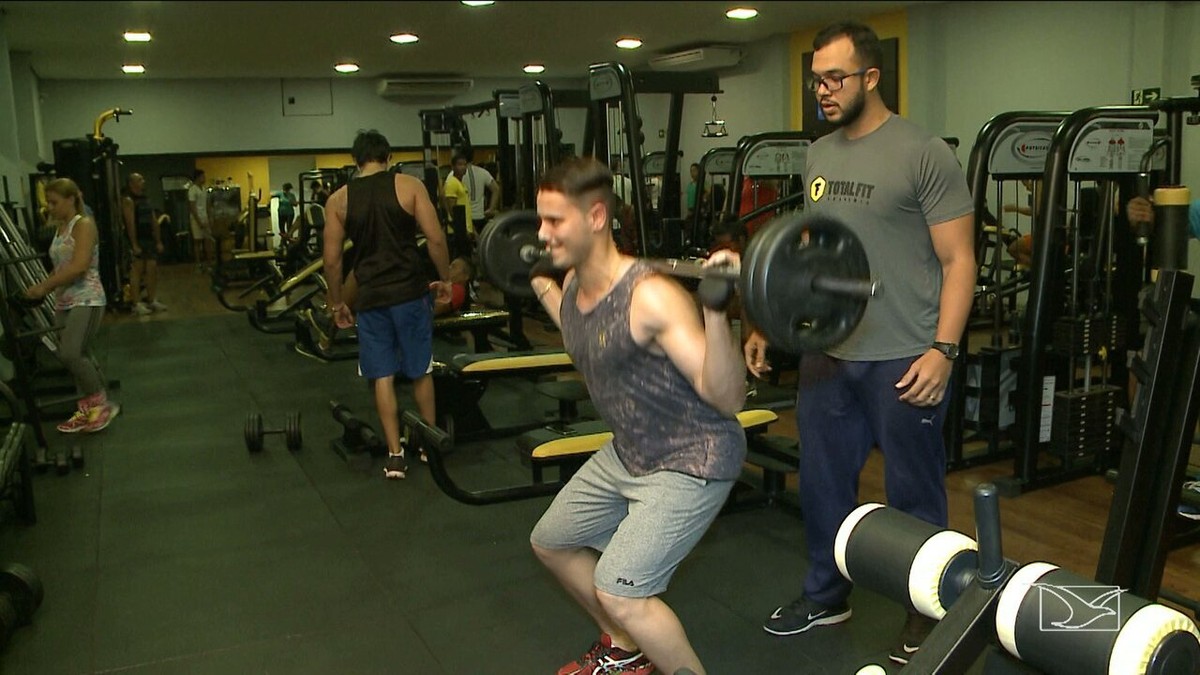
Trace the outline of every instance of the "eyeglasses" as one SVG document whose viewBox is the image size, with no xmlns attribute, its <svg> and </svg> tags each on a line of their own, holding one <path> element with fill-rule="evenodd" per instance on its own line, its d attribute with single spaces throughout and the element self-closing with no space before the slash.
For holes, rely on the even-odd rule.
<svg viewBox="0 0 1200 675">
<path fill-rule="evenodd" d="M 844 80 L 850 77 L 863 75 L 872 68 L 869 68 L 843 75 L 830 75 L 823 77 L 810 76 L 806 81 L 806 88 L 812 92 L 816 92 L 823 84 L 829 92 L 835 92 L 842 89 Z"/>
</svg>

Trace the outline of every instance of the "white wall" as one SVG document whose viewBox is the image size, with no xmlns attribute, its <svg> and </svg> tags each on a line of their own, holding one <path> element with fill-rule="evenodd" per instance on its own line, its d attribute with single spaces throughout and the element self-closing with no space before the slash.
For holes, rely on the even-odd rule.
<svg viewBox="0 0 1200 675">
<path fill-rule="evenodd" d="M 743 60 L 738 66 L 717 71 L 722 92 L 717 98 L 717 117 L 725 120 L 729 136 L 722 138 L 702 138 L 703 125 L 712 119 L 711 95 L 696 94 L 685 96 L 679 146 L 684 155 L 680 158 L 681 188 L 686 191 L 689 164 L 698 161 L 707 150 L 717 147 L 734 147 L 742 136 L 760 132 L 787 130 L 790 125 L 790 57 L 788 35 L 780 35 L 743 47 Z M 659 138 L 659 131 L 666 129 L 669 107 L 669 96 L 664 94 L 638 95 L 638 113 L 642 116 L 646 138 L 643 151 L 647 153 L 665 149 L 665 139 Z"/>
<path fill-rule="evenodd" d="M 320 149 L 345 152 L 359 129 L 376 128 L 396 147 L 421 146 L 419 111 L 457 104 L 473 104 L 489 100 L 494 89 L 517 88 L 524 80 L 476 80 L 473 90 L 454 99 L 400 104 L 382 99 L 375 92 L 375 78 L 332 79 L 332 114 L 316 116 L 283 116 L 281 80 L 46 80 L 41 83 L 43 124 L 46 141 L 88 134 L 98 113 L 115 106 L 132 109 L 133 115 L 105 126 L 104 133 L 118 141 L 122 154 L 212 154 Z M 467 120 L 473 144 L 489 145 L 496 144 L 496 121 L 494 115 Z M 553 87 L 581 87 L 583 81 L 547 81 Z M 582 121 L 578 132 L 568 128 L 566 134 L 582 137 Z"/>
<path fill-rule="evenodd" d="M 1073 110 L 1093 106 L 1129 104 L 1131 89 L 1160 86 L 1165 96 L 1195 95 L 1189 84 L 1190 75 L 1200 73 L 1200 13 L 1195 2 L 1006 2 L 978 3 L 952 2 L 909 7 L 909 117 L 937 134 L 960 137 L 964 149 L 969 148 L 982 126 L 996 114 L 1019 110 Z M 1185 178 L 1195 184 L 1200 178 L 1200 152 L 1188 151 L 1200 138 L 1197 128 L 1184 152 Z"/>
<path fill-rule="evenodd" d="M 0 174 L 6 178 L 9 185 L 11 199 L 23 205 L 28 203 L 25 176 L 35 168 L 37 162 L 35 142 L 33 154 L 23 160 L 21 139 L 35 135 L 35 130 L 30 128 L 33 120 L 24 118 L 18 112 L 29 112 L 32 108 L 31 97 L 37 96 L 29 87 L 31 78 L 26 68 L 23 72 L 19 57 L 15 62 L 10 56 L 7 39 L 3 31 L 4 21 L 0 14 Z M 19 70 L 17 81 L 21 86 L 14 82 L 14 69 Z"/>
<path fill-rule="evenodd" d="M 1022 110 L 1074 110 L 1086 107 L 1129 104 L 1131 90 L 1159 86 L 1164 96 L 1196 96 L 1189 77 L 1200 72 L 1200 2 L 1008 2 L 976 3 L 954 2 L 909 7 L 909 117 L 936 134 L 959 136 L 962 144 L 958 157 L 965 163 L 980 128 L 997 113 Z M 1182 180 L 1193 189 L 1193 197 L 1200 197 L 1200 127 L 1184 128 Z M 1191 270 L 1200 269 L 1200 242 L 1190 242 Z"/>
</svg>

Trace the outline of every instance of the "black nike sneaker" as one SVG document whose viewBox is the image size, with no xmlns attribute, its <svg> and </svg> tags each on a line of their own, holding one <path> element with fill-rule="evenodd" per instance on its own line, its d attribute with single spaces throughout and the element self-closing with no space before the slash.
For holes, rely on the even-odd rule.
<svg viewBox="0 0 1200 675">
<path fill-rule="evenodd" d="M 819 604 L 805 597 L 801 597 L 790 604 L 776 609 L 764 624 L 764 630 L 775 635 L 785 636 L 798 634 L 817 626 L 838 624 L 847 621 L 851 616 L 852 612 L 847 603 L 843 602 L 835 606 L 827 606 Z"/>
</svg>

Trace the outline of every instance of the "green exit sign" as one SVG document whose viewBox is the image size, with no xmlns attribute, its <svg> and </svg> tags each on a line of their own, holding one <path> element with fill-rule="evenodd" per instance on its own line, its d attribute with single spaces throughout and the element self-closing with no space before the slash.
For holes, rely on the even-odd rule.
<svg viewBox="0 0 1200 675">
<path fill-rule="evenodd" d="M 1132 90 L 1131 95 L 1131 105 L 1148 105 L 1153 102 L 1158 101 L 1161 97 L 1161 88 L 1148 88 Z"/>
</svg>

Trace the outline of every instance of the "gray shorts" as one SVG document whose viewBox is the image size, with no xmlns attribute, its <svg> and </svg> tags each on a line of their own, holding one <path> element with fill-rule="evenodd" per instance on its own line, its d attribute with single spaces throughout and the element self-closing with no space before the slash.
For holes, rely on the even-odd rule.
<svg viewBox="0 0 1200 675">
<path fill-rule="evenodd" d="M 702 537 L 725 503 L 735 481 L 707 480 L 672 471 L 661 471 L 640 477 L 633 476 L 625 469 L 610 441 L 586 462 L 557 495 L 532 532 L 531 543 L 545 549 L 592 548 L 602 552 L 595 573 L 594 583 L 597 590 L 623 597 L 650 597 L 665 591 L 676 568 Z"/>
</svg>

